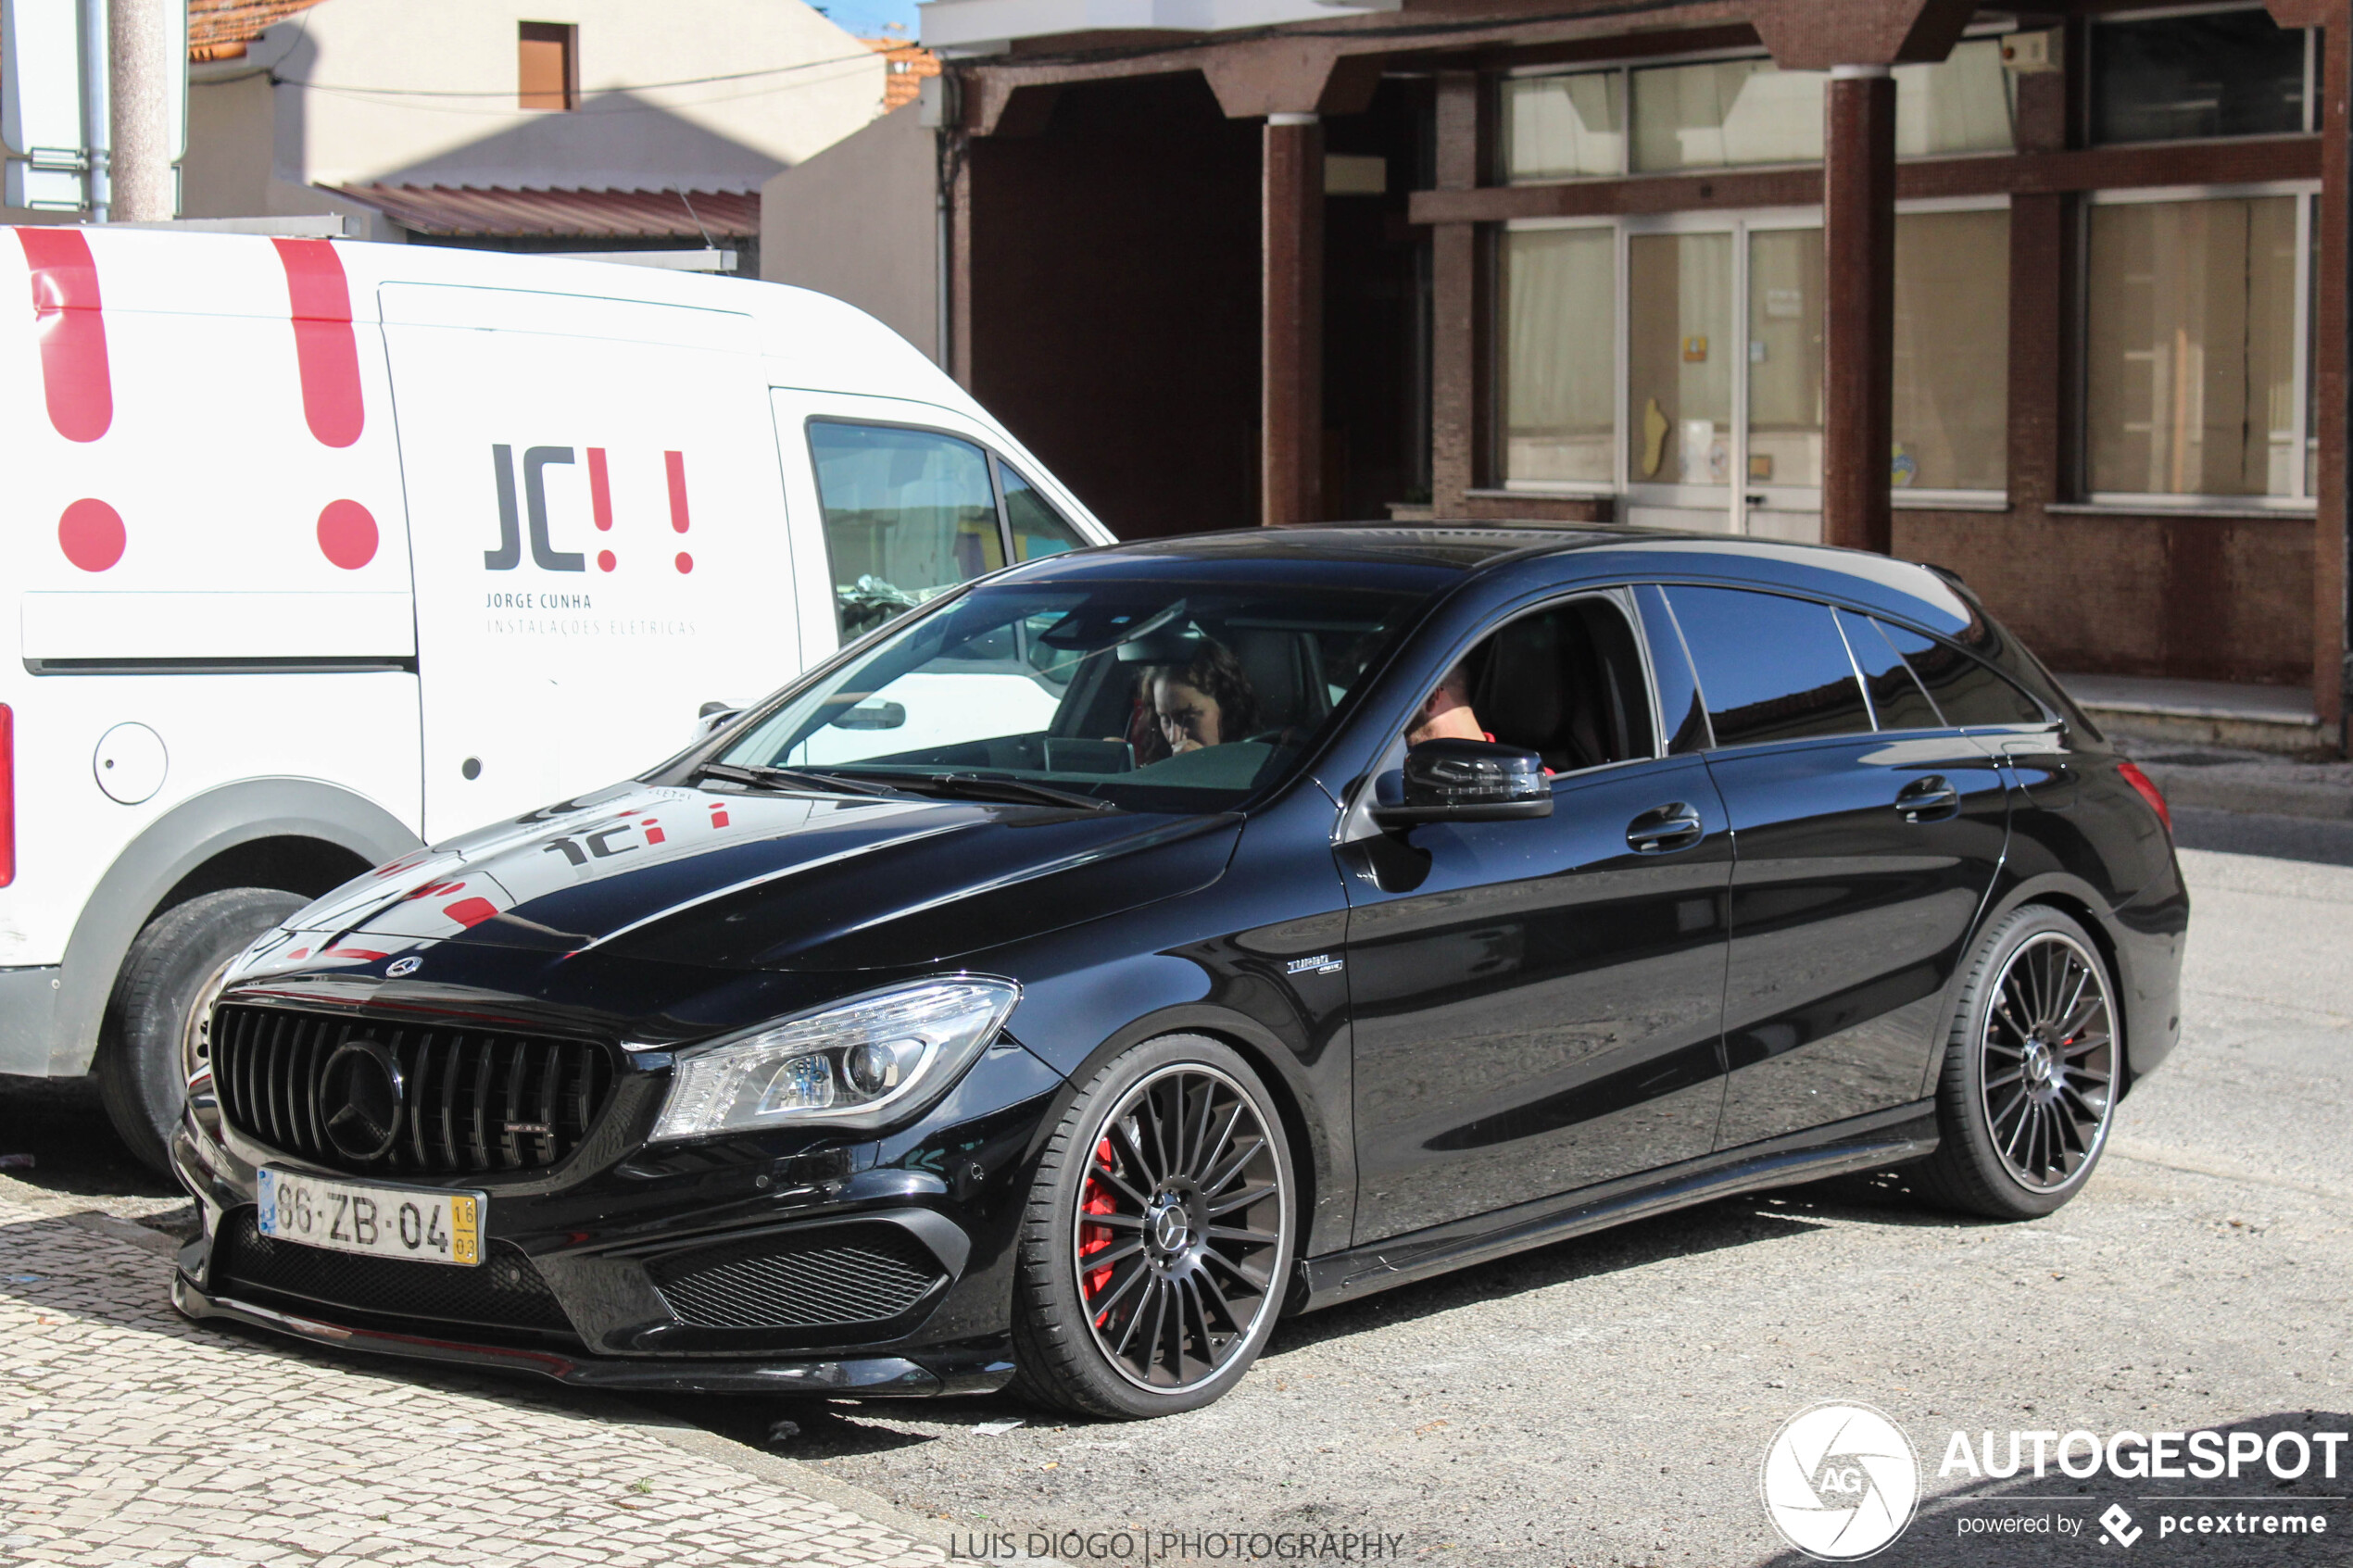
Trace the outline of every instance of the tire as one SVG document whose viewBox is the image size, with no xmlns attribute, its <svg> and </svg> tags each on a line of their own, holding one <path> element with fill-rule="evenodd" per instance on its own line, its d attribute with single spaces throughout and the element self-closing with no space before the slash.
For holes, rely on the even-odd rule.
<svg viewBox="0 0 2353 1568">
<path fill-rule="evenodd" d="M 2078 922 L 2053 908 L 2028 904 L 2004 918 L 1984 936 L 1972 957 L 1949 1034 L 1937 1098 L 1941 1139 L 1938 1150 L 1917 1169 L 1924 1197 L 1948 1209 L 2002 1220 L 2030 1219 L 2053 1212 L 2080 1192 L 2099 1160 L 2112 1120 L 2122 1060 L 2112 978 L 2099 949 Z"/>
<path fill-rule="evenodd" d="M 1288 1289 L 1298 1221 L 1295 1173 L 1279 1113 L 1259 1077 L 1235 1051 L 1204 1036 L 1178 1035 L 1150 1041 L 1114 1059 L 1086 1085 L 1050 1136 L 1037 1168 L 1018 1240 L 1013 1322 L 1017 1392 L 1035 1402 L 1083 1415 L 1126 1420 L 1166 1415 L 1208 1405 L 1237 1385 L 1265 1345 Z"/>
<path fill-rule="evenodd" d="M 144 927 L 127 953 L 102 1022 L 97 1066 L 102 1102 L 123 1142 L 140 1160 L 166 1176 L 170 1175 L 170 1147 L 184 1104 L 186 1078 L 203 1054 L 198 1011 L 227 967 L 250 943 L 308 901 L 300 896 L 276 889 L 241 886 L 206 894 L 169 909 Z"/>
</svg>

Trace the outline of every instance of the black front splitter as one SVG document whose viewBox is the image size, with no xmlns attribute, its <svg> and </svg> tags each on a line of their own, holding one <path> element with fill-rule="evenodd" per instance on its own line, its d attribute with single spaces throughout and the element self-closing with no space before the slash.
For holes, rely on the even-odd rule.
<svg viewBox="0 0 2353 1568">
<path fill-rule="evenodd" d="M 338 1324 L 207 1292 L 183 1274 L 174 1273 L 172 1305 L 190 1320 L 221 1319 L 296 1337 L 321 1346 L 471 1368 L 546 1377 L 567 1385 L 614 1391 L 791 1396 L 926 1397 L 994 1393 L 1011 1382 L 1013 1366 L 1000 1352 L 958 1358 L 953 1365 L 937 1370 L 900 1356 L 806 1361 L 643 1361 L 461 1342 L 426 1336 Z"/>
</svg>

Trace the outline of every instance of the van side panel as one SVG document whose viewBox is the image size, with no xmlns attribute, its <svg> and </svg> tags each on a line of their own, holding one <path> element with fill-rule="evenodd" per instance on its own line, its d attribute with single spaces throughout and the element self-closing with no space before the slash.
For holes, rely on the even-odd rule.
<svg viewBox="0 0 2353 1568">
<path fill-rule="evenodd" d="M 423 684 L 426 838 L 434 841 L 650 769 L 693 738 L 700 703 L 746 704 L 789 679 L 800 668 L 800 632 L 777 454 L 749 319 L 736 313 L 588 296 L 388 282 L 380 291 L 416 551 L 419 656 Z"/>
</svg>

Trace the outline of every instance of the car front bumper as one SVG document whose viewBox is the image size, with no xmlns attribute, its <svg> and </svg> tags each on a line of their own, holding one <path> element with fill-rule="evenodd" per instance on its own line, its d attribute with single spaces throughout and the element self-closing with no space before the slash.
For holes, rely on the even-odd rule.
<svg viewBox="0 0 2353 1568">
<path fill-rule="evenodd" d="M 474 1268 L 357 1256 L 259 1236 L 254 1204 L 260 1164 L 363 1184 L 369 1176 L 314 1165 L 257 1144 L 218 1116 L 191 1110 L 173 1144 L 178 1176 L 197 1201 L 204 1234 L 180 1252 L 173 1303 L 188 1318 L 226 1320 L 327 1347 L 545 1377 L 609 1389 L 900 1397 L 988 1392 L 1009 1382 L 1013 1251 L 1040 1121 L 1061 1079 L 1019 1047 L 989 1052 L 953 1091 L 912 1127 L 860 1145 L 773 1136 L 635 1150 L 592 1172 L 496 1173 L 435 1185 L 486 1192 L 482 1263 Z"/>
</svg>

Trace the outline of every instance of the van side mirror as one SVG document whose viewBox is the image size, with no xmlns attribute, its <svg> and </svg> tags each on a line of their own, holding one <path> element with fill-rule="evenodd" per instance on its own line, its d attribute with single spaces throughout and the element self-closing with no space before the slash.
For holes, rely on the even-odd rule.
<svg viewBox="0 0 2353 1568">
<path fill-rule="evenodd" d="M 1550 817 L 1554 804 L 1549 779 L 1539 753 L 1494 742 L 1441 737 L 1415 746 L 1406 753 L 1402 772 L 1402 799 L 1394 804 L 1374 804 L 1370 815 L 1384 828 L 1434 822 L 1485 822 Z"/>
<path fill-rule="evenodd" d="M 741 714 L 742 709 L 719 701 L 706 701 L 698 709 L 695 734 L 697 740 L 706 739 L 726 726 Z"/>
</svg>

